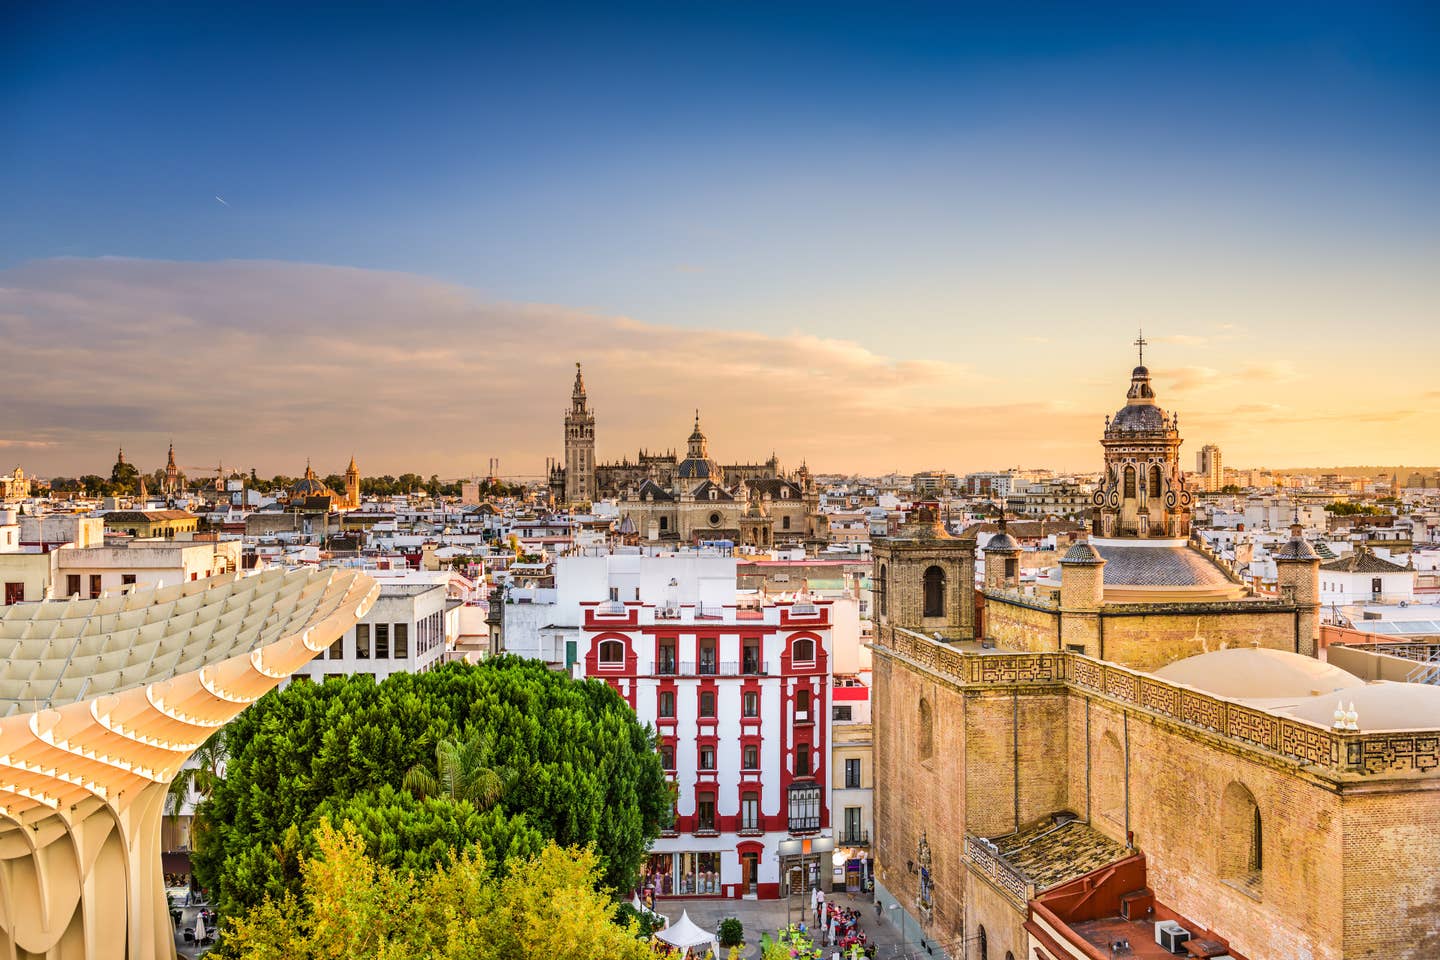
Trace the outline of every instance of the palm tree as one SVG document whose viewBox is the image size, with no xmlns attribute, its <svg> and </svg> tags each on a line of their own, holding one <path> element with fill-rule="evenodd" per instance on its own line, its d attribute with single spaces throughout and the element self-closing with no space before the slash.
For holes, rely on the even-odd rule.
<svg viewBox="0 0 1440 960">
<path fill-rule="evenodd" d="M 419 799 L 436 796 L 448 797 L 452 801 L 468 801 L 479 810 L 488 809 L 501 799 L 510 786 L 511 773 L 506 767 L 492 768 L 484 764 L 490 749 L 485 738 L 475 731 L 462 740 L 443 740 L 437 743 L 434 770 L 418 763 L 406 772 L 402 786 Z"/>
<path fill-rule="evenodd" d="M 165 810 L 168 815 L 178 820 L 180 812 L 192 793 L 198 793 L 202 801 L 209 797 L 223 776 L 224 765 L 227 758 L 224 727 L 211 734 L 193 754 L 194 765 L 185 765 L 176 775 L 167 789 Z"/>
</svg>

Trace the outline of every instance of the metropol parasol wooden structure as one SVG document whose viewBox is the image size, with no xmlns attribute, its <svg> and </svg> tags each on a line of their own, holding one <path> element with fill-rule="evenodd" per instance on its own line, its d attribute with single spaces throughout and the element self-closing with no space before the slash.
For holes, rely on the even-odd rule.
<svg viewBox="0 0 1440 960">
<path fill-rule="evenodd" d="M 51 600 L 13 605 L 0 612 L 0 960 L 135 960 L 176 956 L 163 885 L 160 836 L 167 786 L 185 761 L 208 736 L 350 629 L 375 601 L 379 587 L 362 573 L 333 569 L 290 571 L 277 568 L 249 576 L 235 574 L 95 599 Z"/>
</svg>

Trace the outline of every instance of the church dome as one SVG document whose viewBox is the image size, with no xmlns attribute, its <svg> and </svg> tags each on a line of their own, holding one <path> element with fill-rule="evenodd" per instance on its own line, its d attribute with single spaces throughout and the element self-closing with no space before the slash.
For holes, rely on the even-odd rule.
<svg viewBox="0 0 1440 960">
<path fill-rule="evenodd" d="M 1237 699 L 1276 699 L 1329 695 L 1344 689 L 1347 698 L 1351 695 L 1348 691 L 1366 685 L 1360 678 L 1342 669 L 1314 658 L 1286 651 L 1263 648 L 1232 648 L 1194 656 L 1170 664 L 1154 672 L 1156 676 L 1169 681 L 1186 684 L 1214 695 Z"/>
<path fill-rule="evenodd" d="M 292 499 L 300 499 L 323 496 L 335 496 L 335 494 L 315 473 L 308 463 L 303 477 L 290 487 L 288 496 Z"/>
</svg>

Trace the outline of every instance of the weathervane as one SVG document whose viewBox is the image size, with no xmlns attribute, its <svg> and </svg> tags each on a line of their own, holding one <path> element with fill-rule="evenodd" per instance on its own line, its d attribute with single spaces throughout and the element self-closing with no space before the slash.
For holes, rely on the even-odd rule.
<svg viewBox="0 0 1440 960">
<path fill-rule="evenodd" d="M 1143 336 L 1143 328 L 1140 328 L 1139 335 L 1134 343 L 1138 347 L 1139 353 L 1139 365 L 1144 366 L 1143 355 L 1143 351 L 1148 342 Z"/>
</svg>

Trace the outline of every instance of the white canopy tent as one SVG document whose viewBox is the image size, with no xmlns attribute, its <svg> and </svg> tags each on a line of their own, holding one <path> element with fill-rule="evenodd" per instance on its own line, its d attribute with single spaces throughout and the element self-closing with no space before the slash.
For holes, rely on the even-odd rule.
<svg viewBox="0 0 1440 960">
<path fill-rule="evenodd" d="M 682 917 L 677 922 L 656 934 L 659 939 L 682 950 L 691 949 L 712 950 L 716 956 L 720 956 L 718 944 L 713 933 L 707 932 L 690 920 L 687 911 L 682 911 Z"/>
</svg>

